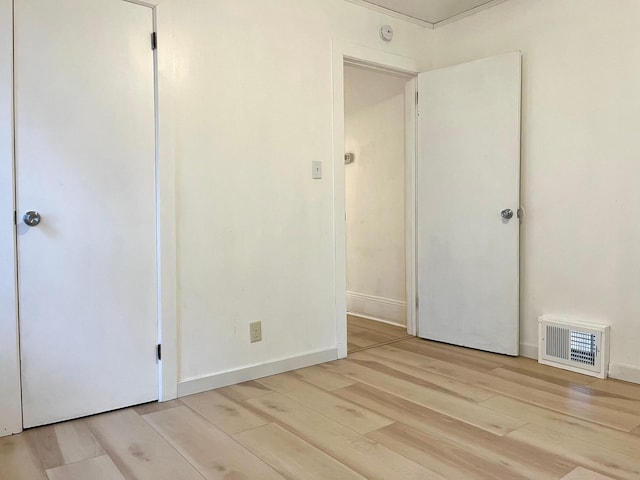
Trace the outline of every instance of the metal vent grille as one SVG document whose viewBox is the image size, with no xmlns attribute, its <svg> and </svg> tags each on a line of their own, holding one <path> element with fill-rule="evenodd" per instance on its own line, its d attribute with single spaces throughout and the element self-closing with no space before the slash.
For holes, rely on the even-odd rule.
<svg viewBox="0 0 640 480">
<path fill-rule="evenodd" d="M 589 365 L 595 365 L 596 357 L 596 336 L 588 333 L 575 331 L 571 331 L 571 360 L 577 362 Z"/>
<path fill-rule="evenodd" d="M 597 352 L 596 343 L 596 336 L 592 334 L 584 332 L 572 330 L 568 328 L 550 325 L 547 325 L 546 340 L 546 351 L 547 355 L 588 365 L 595 365 Z"/>
<path fill-rule="evenodd" d="M 606 325 L 595 324 L 547 316 L 539 317 L 539 362 L 545 364 L 605 378 L 607 373 L 609 357 L 608 350 L 609 333 L 610 327 Z"/>
<path fill-rule="evenodd" d="M 569 351 L 570 330 L 566 328 L 557 326 L 547 325 L 546 346 L 546 353 L 548 355 L 566 360 L 570 360 Z"/>
</svg>

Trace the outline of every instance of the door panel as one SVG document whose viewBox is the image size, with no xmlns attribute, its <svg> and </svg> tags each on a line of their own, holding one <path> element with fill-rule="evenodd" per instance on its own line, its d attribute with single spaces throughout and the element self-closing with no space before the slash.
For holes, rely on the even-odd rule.
<svg viewBox="0 0 640 480">
<path fill-rule="evenodd" d="M 418 166 L 417 185 L 419 337 L 505 354 L 517 355 L 519 346 L 519 230 L 520 138 L 521 59 L 519 51 L 419 75 Z M 500 215 L 503 209 L 510 209 L 514 216 L 507 220 Z"/>
<path fill-rule="evenodd" d="M 17 0 L 15 13 L 16 167 L 18 238 L 19 294 L 24 427 L 28 427 L 86 415 L 158 399 L 158 381 L 155 348 L 157 341 L 157 286 L 155 177 L 154 74 L 150 35 L 152 31 L 152 9 L 122 1 L 106 0 Z M 21 219 L 28 210 L 38 211 L 43 218 L 40 224 L 30 228 Z"/>
</svg>

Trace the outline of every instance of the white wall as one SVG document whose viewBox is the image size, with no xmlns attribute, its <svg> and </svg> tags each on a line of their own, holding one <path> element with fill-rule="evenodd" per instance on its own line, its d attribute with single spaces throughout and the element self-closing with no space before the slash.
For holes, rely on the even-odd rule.
<svg viewBox="0 0 640 480">
<path fill-rule="evenodd" d="M 173 90 L 177 200 L 179 380 L 187 381 L 284 358 L 336 349 L 334 274 L 332 100 L 332 41 L 355 43 L 406 57 L 426 58 L 428 30 L 340 0 L 321 1 L 311 0 L 248 0 L 225 2 L 166 0 L 160 12 L 159 48 L 171 53 L 175 74 Z M 262 320 L 263 342 L 249 344 L 249 322 Z M 395 26 L 395 40 L 388 44 L 379 39 L 378 29 L 385 22 Z M 311 180 L 311 161 L 323 161 L 324 179 Z"/>
<path fill-rule="evenodd" d="M 347 66 L 345 70 L 345 151 L 355 153 L 355 162 L 345 167 L 346 202 L 347 288 L 347 311 L 406 325 L 405 252 L 404 164 L 405 160 L 405 102 L 404 98 L 406 79 L 386 73 Z"/>
<path fill-rule="evenodd" d="M 0 342 L 0 436 L 21 431 L 21 421 L 20 386 L 18 372 L 17 326 L 15 304 L 15 263 L 13 211 L 12 128 L 12 33 L 11 29 L 12 15 L 12 0 L 0 0 L 0 207 L 0 270 Z"/>
<path fill-rule="evenodd" d="M 613 374 L 625 373 L 640 382 L 640 371 L 627 369 L 623 366 L 640 369 L 640 230 L 640 87 L 640 43 L 638 39 L 640 4 L 637 0 L 511 0 L 483 12 L 436 30 L 435 66 L 440 67 L 517 49 L 523 52 L 523 80 L 522 204 L 526 207 L 526 219 L 522 231 L 522 271 L 521 338 L 525 353 L 532 353 L 537 338 L 536 321 L 540 314 L 555 313 L 608 322 L 612 327 L 611 361 Z"/>
</svg>

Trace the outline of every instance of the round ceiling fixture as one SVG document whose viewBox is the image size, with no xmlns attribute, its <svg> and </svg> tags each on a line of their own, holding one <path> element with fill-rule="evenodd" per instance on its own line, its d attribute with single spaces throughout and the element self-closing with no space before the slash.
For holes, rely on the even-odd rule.
<svg viewBox="0 0 640 480">
<path fill-rule="evenodd" d="M 380 37 L 385 41 L 390 42 L 393 38 L 393 33 L 394 35 L 393 28 L 389 25 L 383 25 L 380 29 Z"/>
</svg>

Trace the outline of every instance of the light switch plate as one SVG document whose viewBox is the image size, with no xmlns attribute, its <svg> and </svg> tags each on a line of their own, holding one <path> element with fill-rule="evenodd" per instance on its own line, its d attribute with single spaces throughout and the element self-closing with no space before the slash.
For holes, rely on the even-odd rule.
<svg viewBox="0 0 640 480">
<path fill-rule="evenodd" d="M 315 179 L 322 179 L 322 162 L 320 161 L 312 161 L 312 178 Z"/>
</svg>

